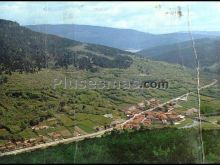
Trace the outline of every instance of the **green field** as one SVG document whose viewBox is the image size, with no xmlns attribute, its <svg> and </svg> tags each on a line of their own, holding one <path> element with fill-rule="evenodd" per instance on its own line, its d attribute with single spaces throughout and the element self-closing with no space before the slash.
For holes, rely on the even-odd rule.
<svg viewBox="0 0 220 165">
<path fill-rule="evenodd" d="M 6 132 L 13 138 L 26 138 L 37 135 L 46 135 L 50 132 L 54 132 L 58 131 L 60 127 L 64 127 L 67 131 L 73 133 L 76 125 L 85 132 L 89 133 L 94 132 L 96 127 L 108 125 L 114 120 L 119 119 L 125 119 L 124 115 L 120 110 L 124 108 L 138 103 L 146 99 L 156 98 L 163 102 L 183 94 L 189 91 L 196 91 L 195 71 L 188 69 L 184 69 L 177 65 L 168 64 L 164 62 L 158 62 L 131 56 L 134 62 L 128 69 L 110 68 L 101 68 L 96 72 L 92 72 L 84 70 L 78 70 L 72 66 L 68 70 L 62 69 L 44 69 L 36 73 L 12 73 L 12 75 L 6 75 L 8 79 L 7 83 L 1 84 L 0 89 L 2 95 L 0 95 L 0 112 L 1 124 L 7 127 L 10 132 Z M 75 80 L 79 81 L 83 80 L 90 81 L 130 81 L 137 80 L 141 81 L 150 80 L 165 80 L 170 83 L 168 89 L 154 89 L 150 88 L 136 89 L 119 89 L 115 88 L 109 89 L 73 89 Z M 197 107 L 197 96 L 194 94 L 189 97 L 188 102 L 181 103 L 183 113 L 187 108 Z M 40 130 L 34 133 L 29 129 L 36 124 L 43 124 L 52 127 L 46 130 Z M 202 74 L 202 85 L 207 84 L 211 82 L 210 77 Z M 103 114 L 113 114 L 113 119 L 104 118 Z M 217 109 L 218 103 L 218 99 L 214 99 L 211 105 L 217 105 L 213 108 Z M 7 140 L 6 136 L 0 135 L 0 140 Z M 203 101 L 208 101 L 210 96 L 206 96 Z M 58 84 L 54 89 L 54 84 Z M 70 80 L 72 84 L 70 86 Z"/>
<path fill-rule="evenodd" d="M 62 122 L 64 126 L 68 127 L 69 126 L 74 126 L 74 121 L 66 115 L 64 114 L 56 114 L 55 117 Z"/>
<path fill-rule="evenodd" d="M 28 129 L 34 125 L 42 123 L 50 126 L 52 125 L 46 121 L 54 118 L 56 119 L 53 124 L 54 129 L 49 129 L 54 131 L 62 125 L 72 132 L 74 129 L 74 124 L 78 125 L 80 128 L 89 133 L 94 131 L 94 127 L 108 125 L 112 120 L 125 118 L 124 114 L 121 111 L 121 109 L 130 105 L 136 104 L 146 99 L 155 98 L 165 101 L 174 97 L 181 95 L 191 89 L 195 89 L 195 80 L 192 78 L 195 73 L 189 69 L 184 70 L 177 65 L 173 65 L 162 62 L 158 62 L 140 58 L 138 57 L 132 57 L 134 61 L 132 65 L 127 69 L 109 68 L 103 68 L 94 73 L 89 71 L 79 70 L 72 68 L 68 70 L 63 69 L 51 70 L 44 69 L 36 73 L 25 73 L 21 74 L 17 73 L 12 73 L 12 75 L 7 75 L 7 82 L 0 85 L 0 90 L 2 94 L 0 96 L 0 112 L 1 124 L 5 126 L 10 130 L 9 134 L 13 137 L 18 136 L 25 138 L 37 134 L 32 132 Z M 160 80 L 164 79 L 169 82 L 169 89 L 122 89 L 89 89 L 71 89 L 70 81 L 74 83 L 75 80 L 79 81 L 83 80 L 90 81 L 129 81 L 136 80 L 140 81 L 149 80 Z M 102 116 L 109 113 L 113 115 L 114 119 L 110 120 Z M 46 134 L 46 130 L 40 130 L 41 133 Z M 54 84 L 59 84 L 54 90 Z M 4 140 L 5 138 L 0 135 L 0 139 Z M 145 76 L 140 76 L 140 74 L 145 74 Z"/>
</svg>

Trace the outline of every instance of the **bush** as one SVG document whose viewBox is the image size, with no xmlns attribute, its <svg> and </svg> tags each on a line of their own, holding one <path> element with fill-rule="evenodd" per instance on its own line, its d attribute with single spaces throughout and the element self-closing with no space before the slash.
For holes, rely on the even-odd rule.
<svg viewBox="0 0 220 165">
<path fill-rule="evenodd" d="M 6 76 L 0 75 L 0 84 L 7 83 L 8 82 L 8 78 Z"/>
</svg>

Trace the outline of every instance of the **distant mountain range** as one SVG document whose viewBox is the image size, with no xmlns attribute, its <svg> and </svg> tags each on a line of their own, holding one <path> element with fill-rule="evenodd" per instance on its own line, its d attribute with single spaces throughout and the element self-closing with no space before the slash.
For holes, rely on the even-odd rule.
<svg viewBox="0 0 220 165">
<path fill-rule="evenodd" d="M 186 42 L 177 43 L 169 45 L 165 45 L 143 50 L 137 53 L 143 56 L 147 57 L 151 59 L 161 61 L 165 61 L 171 63 L 177 63 L 188 67 L 195 68 L 196 66 L 195 58 L 192 45 L 192 41 L 184 41 Z M 202 38 L 204 39 L 199 39 L 195 40 L 195 46 L 198 56 L 200 63 L 201 68 L 206 71 L 208 71 L 215 72 L 220 74 L 220 39 L 206 38 Z"/>
<path fill-rule="evenodd" d="M 220 35 L 220 31 L 193 31 L 193 34 L 197 34 L 210 36 L 214 36 L 219 37 Z M 188 32 L 184 32 L 182 33 L 186 33 Z"/>
<path fill-rule="evenodd" d="M 34 31 L 44 33 L 51 34 L 70 39 L 82 42 L 93 43 L 107 46 L 130 51 L 135 52 L 139 51 L 143 49 L 151 48 L 156 46 L 167 45 L 176 43 L 190 40 L 190 36 L 189 36 L 188 32 L 184 32 L 164 34 L 152 34 L 129 29 L 122 29 L 106 27 L 94 26 L 84 25 L 66 24 L 56 25 L 45 24 L 41 25 L 31 25 L 25 26 Z M 212 34 L 203 32 L 199 32 L 194 34 L 194 38 L 197 39 L 208 37 L 216 37 Z"/>
<path fill-rule="evenodd" d="M 97 69 L 97 67 L 116 68 L 125 68 L 129 67 L 132 62 L 132 58 L 128 56 L 132 55 L 132 53 L 109 47 L 92 44 L 83 43 L 76 41 L 52 35 L 35 32 L 25 27 L 20 26 L 18 23 L 6 20 L 0 19 L 0 72 L 5 71 L 17 71 L 15 70 L 31 72 L 37 69 L 48 67 L 68 67 L 69 65 L 73 65 L 80 69 Z"/>
</svg>

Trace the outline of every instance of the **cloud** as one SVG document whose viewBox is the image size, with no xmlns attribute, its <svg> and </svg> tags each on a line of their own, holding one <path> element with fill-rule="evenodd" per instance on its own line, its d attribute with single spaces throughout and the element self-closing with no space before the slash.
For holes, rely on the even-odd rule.
<svg viewBox="0 0 220 165">
<path fill-rule="evenodd" d="M 220 21 L 217 17 L 220 13 L 220 3 L 216 2 L 152 2 L 100 2 L 95 2 L 0 2 L 0 18 L 16 21 L 23 25 L 30 24 L 43 24 L 47 23 L 52 24 L 72 24 L 70 23 L 105 26 L 134 29 L 147 32 L 159 33 L 186 30 L 187 20 L 187 7 L 190 6 L 190 17 L 192 22 L 192 26 L 198 29 L 207 27 L 219 28 Z M 180 5 L 183 12 L 183 17 L 180 19 L 172 15 L 164 14 L 178 8 Z"/>
</svg>

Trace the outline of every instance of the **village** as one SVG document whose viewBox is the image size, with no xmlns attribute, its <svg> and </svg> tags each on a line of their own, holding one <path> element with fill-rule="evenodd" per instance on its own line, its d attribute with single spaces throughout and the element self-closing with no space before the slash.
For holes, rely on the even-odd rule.
<svg viewBox="0 0 220 165">
<path fill-rule="evenodd" d="M 175 111 L 172 111 L 176 108 L 176 104 L 177 105 L 175 101 L 171 102 L 168 103 L 162 106 L 158 106 L 161 104 L 159 100 L 152 98 L 154 99 L 146 100 L 145 101 L 129 107 L 124 109 L 123 111 L 127 117 L 128 121 L 129 122 L 125 122 L 125 124 L 117 126 L 119 127 L 117 128 L 128 129 L 139 129 L 142 127 L 140 126 L 148 127 L 152 126 L 163 127 L 170 125 L 177 125 L 184 121 L 186 116 L 189 117 L 193 115 L 198 112 L 198 110 L 194 108 L 189 109 L 182 114 L 180 114 Z M 152 109 L 153 110 L 148 110 L 148 109 Z M 185 101 L 183 100 L 182 100 L 180 101 Z"/>
<path fill-rule="evenodd" d="M 0 146 L 0 152 L 5 153 L 3 152 L 7 152 L 24 148 L 27 148 L 32 147 L 37 145 L 46 143 L 59 140 L 64 139 L 60 133 L 54 132 L 52 133 L 48 133 L 48 136 L 44 136 L 40 135 L 38 137 L 34 137 L 29 139 L 10 140 L 9 142 L 4 145 Z M 47 126 L 40 126 L 38 127 L 31 128 L 33 129 L 46 129 Z"/>
<path fill-rule="evenodd" d="M 32 147 L 37 145 L 38 144 L 42 144 L 48 142 L 49 142 L 47 137 L 43 136 L 39 136 L 38 138 L 32 138 L 24 140 L 10 141 L 6 144 L 4 146 L 0 146 L 0 152 L 7 152 L 12 151 L 18 149 Z"/>
<path fill-rule="evenodd" d="M 158 100 L 153 98 L 152 99 L 146 100 L 135 105 L 130 106 L 121 110 L 126 116 L 127 120 L 114 120 L 110 125 L 97 127 L 95 131 L 97 132 L 111 128 L 120 129 L 140 129 L 142 125 L 145 127 L 149 127 L 153 125 L 156 125 L 160 127 L 164 127 L 170 125 L 175 125 L 185 120 L 185 116 L 177 113 L 178 112 L 171 111 L 176 107 L 176 102 L 170 102 L 162 106 L 158 106 L 162 103 Z M 60 140 L 67 138 L 56 132 L 52 132 L 47 134 L 47 136 L 39 135 L 38 137 L 27 139 L 11 140 L 7 143 L 1 146 L 0 147 L 0 152 L 2 153 L 20 149 L 25 148 L 32 147 L 37 145 Z M 32 130 L 36 131 L 46 129 L 50 128 L 46 125 L 37 125 L 32 127 Z M 196 109 L 190 109 L 184 113 L 189 116 L 197 112 Z M 112 118 L 112 114 L 106 114 L 105 117 Z M 76 136 L 81 136 L 80 132 L 73 135 Z M 149 109 L 153 109 L 150 112 Z"/>
</svg>

